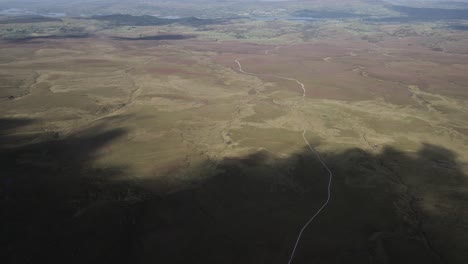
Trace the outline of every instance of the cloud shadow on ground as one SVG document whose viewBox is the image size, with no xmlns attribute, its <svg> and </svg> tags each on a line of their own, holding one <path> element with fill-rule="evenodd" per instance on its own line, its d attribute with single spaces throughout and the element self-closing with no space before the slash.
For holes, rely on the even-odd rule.
<svg viewBox="0 0 468 264">
<path fill-rule="evenodd" d="M 28 120 L 1 119 L 0 142 L 10 142 L 0 145 L 0 153 L 2 169 L 0 191 L 2 238 L 2 258 L 10 263 L 286 263 L 300 228 L 326 199 L 327 172 L 307 148 L 287 158 L 282 158 L 265 151 L 240 158 L 230 158 L 219 161 L 215 175 L 164 195 L 145 188 L 153 182 L 123 178 L 126 167 L 97 168 L 92 164 L 100 148 L 125 135 L 126 131 L 118 129 L 108 130 L 105 126 L 95 127 L 67 136 L 58 135 L 41 141 L 29 141 L 15 134 L 16 129 L 36 121 Z M 305 232 L 293 263 L 404 263 L 462 263 L 466 258 L 466 214 L 462 210 L 468 203 L 466 176 L 452 151 L 439 146 L 425 144 L 419 152 L 412 155 L 387 147 L 377 154 L 360 149 L 351 149 L 338 153 L 320 153 L 334 173 L 331 203 Z M 432 211 L 426 209 L 428 203 L 436 205 Z"/>
</svg>

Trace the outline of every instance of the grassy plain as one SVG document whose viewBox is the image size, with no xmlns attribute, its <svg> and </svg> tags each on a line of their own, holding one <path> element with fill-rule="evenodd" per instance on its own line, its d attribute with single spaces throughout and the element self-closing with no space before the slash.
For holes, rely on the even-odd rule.
<svg viewBox="0 0 468 264">
<path fill-rule="evenodd" d="M 3 172 L 2 203 L 7 234 L 1 241 L 9 248 L 5 255 L 12 264 L 38 260 L 102 263 L 286 263 L 299 228 L 321 204 L 326 196 L 327 173 L 305 144 L 301 134 L 306 129 L 306 137 L 335 173 L 331 204 L 304 235 L 295 263 L 466 263 L 468 184 L 468 88 L 468 58 L 464 46 L 468 37 L 466 31 L 435 29 L 431 36 L 425 28 L 431 24 L 394 26 L 369 24 L 366 33 L 357 30 L 356 21 L 307 23 L 286 21 L 253 21 L 244 19 L 200 27 L 181 25 L 140 26 L 110 26 L 101 21 L 68 19 L 44 22 L 43 27 L 23 23 L 24 30 L 12 39 L 11 24 L 0 25 L 0 33 L 5 39 L 0 44 L 0 111 L 2 115 L 0 137 Z M 276 78 L 271 75 L 298 79 L 305 85 L 306 97 L 296 82 Z M 80 29 L 78 36 L 62 34 L 67 26 Z M 236 59 L 242 63 L 244 71 L 271 76 L 247 75 L 239 71 Z M 177 38 L 146 38 L 159 35 L 188 36 Z"/>
</svg>

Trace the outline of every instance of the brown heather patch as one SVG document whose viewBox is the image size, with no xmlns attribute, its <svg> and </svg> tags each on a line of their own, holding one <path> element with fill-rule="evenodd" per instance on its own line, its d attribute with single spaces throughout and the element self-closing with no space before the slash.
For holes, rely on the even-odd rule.
<svg viewBox="0 0 468 264">
<path fill-rule="evenodd" d="M 168 68 L 150 67 L 146 67 L 144 68 L 147 73 L 159 75 L 180 75 L 184 76 L 189 75 L 198 75 L 195 73 L 183 70 L 179 68 Z"/>
<path fill-rule="evenodd" d="M 460 40 L 462 41 L 452 42 L 448 42 L 443 44 L 442 46 L 448 54 L 449 53 L 458 53 L 466 55 L 468 55 L 468 40 Z"/>
<path fill-rule="evenodd" d="M 249 43 L 234 41 L 224 41 L 220 42 L 212 41 L 207 41 L 203 40 L 201 41 L 187 40 L 186 42 L 182 42 L 176 43 L 179 45 L 191 50 L 212 52 L 223 53 L 251 54 L 264 54 L 264 50 L 271 48 L 271 45 L 258 44 L 254 43 Z"/>
</svg>

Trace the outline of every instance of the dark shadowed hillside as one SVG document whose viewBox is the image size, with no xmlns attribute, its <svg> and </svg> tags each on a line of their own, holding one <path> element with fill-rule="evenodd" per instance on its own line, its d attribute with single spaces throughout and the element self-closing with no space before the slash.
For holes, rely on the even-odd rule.
<svg viewBox="0 0 468 264">
<path fill-rule="evenodd" d="M 284 263 L 287 259 L 299 228 L 326 197 L 325 186 L 328 180 L 324 169 L 307 150 L 284 159 L 267 152 L 260 152 L 241 158 L 223 160 L 217 166 L 217 174 L 188 188 L 163 195 L 145 189 L 146 182 L 119 179 L 119 175 L 125 168 L 96 169 L 91 165 L 95 150 L 115 138 L 125 135 L 125 131 L 110 131 L 97 127 L 63 138 L 59 135 L 51 135 L 50 139 L 35 143 L 25 143 L 23 137 L 10 135 L 14 128 L 35 120 L 2 119 L 2 172 L 1 180 L 2 226 L 2 256 L 9 263 L 28 263 L 33 262 L 68 263 L 155 263 Z M 388 147 L 377 155 L 358 149 L 352 149 L 339 153 L 321 153 L 335 174 L 332 188 L 333 196 L 330 206 L 305 233 L 294 263 L 308 263 L 312 260 L 328 263 L 361 263 L 370 260 L 376 261 L 389 260 L 393 263 L 413 263 L 420 260 L 426 263 L 460 263 L 466 256 L 461 243 L 467 239 L 458 230 L 457 214 L 464 215 L 460 210 L 467 201 L 468 195 L 459 191 L 467 187 L 466 179 L 450 150 L 427 144 L 414 157 Z M 427 194 L 447 206 L 436 213 L 427 213 L 422 207 Z"/>
</svg>

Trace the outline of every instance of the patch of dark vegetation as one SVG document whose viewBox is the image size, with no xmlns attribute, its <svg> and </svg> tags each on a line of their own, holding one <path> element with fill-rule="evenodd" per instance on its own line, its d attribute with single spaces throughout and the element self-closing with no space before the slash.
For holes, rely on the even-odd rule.
<svg viewBox="0 0 468 264">
<path fill-rule="evenodd" d="M 364 35 L 360 38 L 363 40 L 365 40 L 369 42 L 370 43 L 377 43 L 381 41 L 382 41 L 382 37 L 380 36 L 374 36 Z"/>
<path fill-rule="evenodd" d="M 358 18 L 367 17 L 367 15 L 352 13 L 348 12 L 334 11 L 329 11 L 311 10 L 305 9 L 303 10 L 299 10 L 292 13 L 292 16 L 301 18 L 322 19 L 341 19 Z"/>
<path fill-rule="evenodd" d="M 366 18 L 365 20 L 366 22 L 377 23 L 410 23 L 414 22 L 423 21 L 423 20 L 411 17 L 403 16 L 399 16 L 397 17 L 392 17 L 374 18 Z"/>
<path fill-rule="evenodd" d="M 365 20 L 372 22 L 379 22 L 402 23 L 421 22 L 430 21 L 449 20 L 468 19 L 468 9 L 455 9 L 433 8 L 425 8 L 402 6 L 396 5 L 392 5 L 387 8 L 396 11 L 402 14 L 402 16 L 395 17 L 373 18 L 369 18 Z"/>
<path fill-rule="evenodd" d="M 304 223 L 323 203 L 327 196 L 328 173 L 308 148 L 284 159 L 264 150 L 241 158 L 227 158 L 217 163 L 215 176 L 203 178 L 187 188 L 176 188 L 165 195 L 142 189 L 155 182 L 139 182 L 123 177 L 126 167 L 96 168 L 94 161 L 100 150 L 112 145 L 112 141 L 126 135 L 126 130 L 107 130 L 105 124 L 66 136 L 55 133 L 40 141 L 15 134 L 20 127 L 34 124 L 33 120 L 0 119 L 0 142 L 8 142 L 8 146 L 0 145 L 0 215 L 0 255 L 5 263 L 231 263 L 286 263 L 298 233 Z M 426 144 L 414 156 L 386 146 L 378 154 L 359 149 L 351 149 L 338 153 L 320 153 L 334 174 L 330 203 L 304 233 L 293 263 L 366 263 L 370 259 L 376 263 L 384 263 L 390 259 L 398 263 L 463 263 L 467 256 L 466 233 L 466 207 L 468 203 L 467 180 L 454 153 L 442 147 Z M 437 213 L 432 215 L 422 211 L 425 196 L 438 205 Z M 193 171 L 194 175 L 214 175 L 206 171 Z"/>
<path fill-rule="evenodd" d="M 468 31 L 468 25 L 449 25 L 448 28 L 450 29 L 464 31 Z"/>
<path fill-rule="evenodd" d="M 393 36 L 398 37 L 404 37 L 417 36 L 419 35 L 415 29 L 410 26 L 404 26 L 399 28 L 390 34 Z"/>
<path fill-rule="evenodd" d="M 62 34 L 56 35 L 36 36 L 17 36 L 13 38 L 11 38 L 3 39 L 12 42 L 25 42 L 35 40 L 59 39 L 73 39 L 73 38 L 77 39 L 84 38 L 88 38 L 92 36 L 91 34 L 87 33 L 79 33 L 75 34 Z"/>
<path fill-rule="evenodd" d="M 166 34 L 162 35 L 149 36 L 131 37 L 113 37 L 113 39 L 120 40 L 181 40 L 193 38 L 197 37 L 193 35 L 192 35 L 172 34 Z"/>
<path fill-rule="evenodd" d="M 461 8 L 468 9 L 468 3 L 464 2 L 450 1 L 442 1 L 438 2 L 439 5 L 448 7 L 453 8 Z"/>
<path fill-rule="evenodd" d="M 61 21 L 63 20 L 57 18 L 47 17 L 36 15 L 28 15 L 26 16 L 16 16 L 0 18 L 0 24 L 10 24 L 29 23 L 33 23 L 50 22 Z"/>
<path fill-rule="evenodd" d="M 193 17 L 186 17 L 188 18 L 183 18 L 177 19 L 177 23 L 183 25 L 196 27 L 201 26 L 209 25 L 222 24 L 228 22 L 229 19 L 204 19 Z"/>
<path fill-rule="evenodd" d="M 9 33 L 0 36 L 0 38 L 9 41 L 25 41 L 37 39 L 55 39 L 78 38 L 85 38 L 90 37 L 90 34 L 85 27 L 67 25 L 63 25 L 53 28 L 53 31 L 49 31 L 47 27 L 46 28 L 38 27 L 30 27 L 27 29 L 17 29 L 14 27 L 10 27 L 5 30 Z"/>
<path fill-rule="evenodd" d="M 226 23 L 227 19 L 202 19 L 194 17 L 182 18 L 175 19 L 163 18 L 147 15 L 137 16 L 122 14 L 114 14 L 116 15 L 95 16 L 91 18 L 97 20 L 106 21 L 116 26 L 154 26 L 163 25 L 178 24 L 195 27 L 209 25 Z"/>
<path fill-rule="evenodd" d="M 420 8 L 404 6 L 391 6 L 390 8 L 395 11 L 402 13 L 410 17 L 422 19 L 442 20 L 447 19 L 468 19 L 468 9 L 453 9 L 431 8 Z"/>
</svg>

